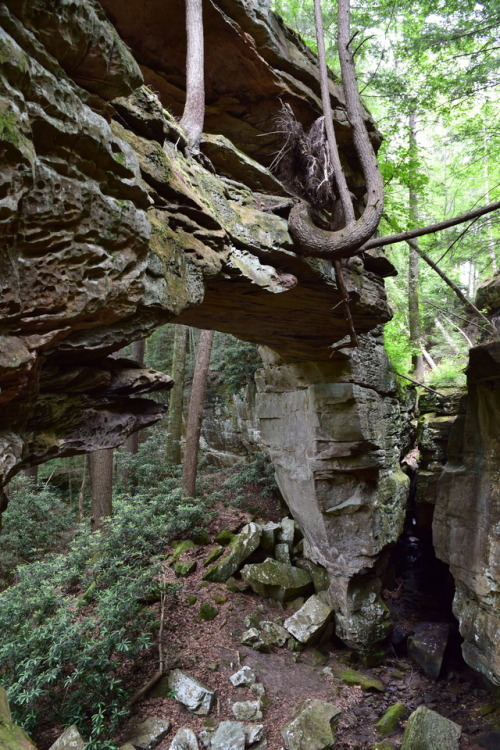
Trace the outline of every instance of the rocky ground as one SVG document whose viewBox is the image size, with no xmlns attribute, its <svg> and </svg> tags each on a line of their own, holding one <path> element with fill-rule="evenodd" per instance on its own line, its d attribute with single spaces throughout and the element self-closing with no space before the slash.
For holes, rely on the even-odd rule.
<svg viewBox="0 0 500 750">
<path fill-rule="evenodd" d="M 163 573 L 165 580 L 181 582 L 182 588 L 174 599 L 168 599 L 165 607 L 162 646 L 168 667 L 179 669 L 195 678 L 216 693 L 214 705 L 208 716 L 196 716 L 189 712 L 174 698 L 165 681 L 135 705 L 133 714 L 120 739 L 124 742 L 136 725 L 147 717 L 159 717 L 173 722 L 171 730 L 158 746 L 158 750 L 167 750 L 179 728 L 190 727 L 197 735 L 205 729 L 211 730 L 223 721 L 235 721 L 233 706 L 235 702 L 262 700 L 262 716 L 254 721 L 264 725 L 268 750 L 280 750 L 284 745 L 281 730 L 294 716 L 297 707 L 303 700 L 316 699 L 334 704 L 340 711 L 336 728 L 336 748 L 343 750 L 401 747 L 406 718 L 420 706 L 425 706 L 462 726 L 461 749 L 500 748 L 500 711 L 493 695 L 481 685 L 476 675 L 455 658 L 446 660 L 441 678 L 433 681 L 404 653 L 404 647 L 392 645 L 380 666 L 368 668 L 356 662 L 356 656 L 333 639 L 330 628 L 321 642 L 296 653 L 285 646 L 270 645 L 264 653 L 241 643 L 243 633 L 254 623 L 271 622 L 281 625 L 291 612 L 288 606 L 246 590 L 241 592 L 225 584 L 202 580 L 207 568 L 203 564 L 215 545 L 211 543 L 191 547 L 178 556 L 178 562 L 196 563 L 190 575 L 178 576 L 168 560 Z M 237 529 L 250 520 L 250 515 L 242 511 L 225 509 L 219 513 L 210 530 L 211 539 L 224 528 Z M 404 705 L 401 717 L 386 737 L 375 726 L 387 709 L 399 702 Z M 243 666 L 252 668 L 261 687 L 233 686 L 229 678 Z M 405 579 L 398 579 L 390 593 L 395 604 L 392 617 L 402 623 Z M 151 649 L 151 658 L 133 678 L 137 688 L 146 683 L 158 668 L 157 652 Z M 203 620 L 203 607 L 213 607 L 213 619 Z M 267 515 L 276 520 L 277 507 L 267 507 Z M 405 611 L 404 627 L 411 628 L 411 614 Z M 360 674 L 369 679 L 364 685 Z"/>
</svg>

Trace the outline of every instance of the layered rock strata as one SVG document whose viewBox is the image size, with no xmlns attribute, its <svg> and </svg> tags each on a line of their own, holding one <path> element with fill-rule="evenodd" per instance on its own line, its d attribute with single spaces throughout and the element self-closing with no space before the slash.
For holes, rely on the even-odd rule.
<svg viewBox="0 0 500 750">
<path fill-rule="evenodd" d="M 453 605 L 464 641 L 461 649 L 468 664 L 485 675 L 496 685 L 500 685 L 500 547 L 499 543 L 500 521 L 500 341 L 474 347 L 471 351 L 468 371 L 468 394 L 466 404 L 453 424 L 448 449 L 448 461 L 439 480 L 433 526 L 434 543 L 437 556 L 448 564 L 457 586 Z"/>
</svg>

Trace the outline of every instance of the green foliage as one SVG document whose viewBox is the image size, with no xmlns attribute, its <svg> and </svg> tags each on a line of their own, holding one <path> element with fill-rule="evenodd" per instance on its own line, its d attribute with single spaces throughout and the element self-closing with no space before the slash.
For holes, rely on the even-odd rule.
<svg viewBox="0 0 500 750">
<path fill-rule="evenodd" d="M 180 491 L 148 486 L 135 496 L 123 495 L 114 499 L 114 515 L 102 533 L 80 528 L 66 555 L 48 555 L 42 560 L 17 568 L 18 583 L 0 594 L 0 678 L 8 688 L 11 705 L 16 719 L 29 731 L 35 730 L 42 720 L 67 725 L 75 723 L 90 736 L 90 747 L 98 750 L 102 735 L 111 736 L 127 712 L 128 679 L 122 663 L 132 665 L 141 653 L 152 644 L 157 626 L 155 612 L 143 607 L 144 598 L 159 585 L 155 578 L 159 565 L 157 556 L 162 554 L 169 539 L 201 521 L 204 512 L 201 503 L 180 503 Z"/>
<path fill-rule="evenodd" d="M 467 358 L 462 356 L 454 358 L 450 357 L 442 360 L 435 369 L 429 375 L 427 382 L 431 385 L 437 387 L 452 386 L 461 387 L 466 385 L 466 377 L 464 372 L 467 362 Z"/>
<path fill-rule="evenodd" d="M 385 348 L 395 373 L 405 376 L 409 375 L 411 368 L 411 360 L 413 351 L 409 341 L 407 330 L 403 323 L 401 316 L 396 316 L 384 327 L 384 338 Z"/>
<path fill-rule="evenodd" d="M 2 516 L 2 524 L 0 554 L 0 589 L 11 582 L 16 565 L 27 563 L 41 558 L 44 554 L 62 549 L 68 537 L 68 532 L 75 523 L 70 510 L 47 484 L 42 484 L 39 488 L 35 488 L 31 479 L 20 475 L 10 482 L 8 489 L 10 500 L 8 508 Z"/>
<path fill-rule="evenodd" d="M 222 487 L 240 496 L 247 489 L 249 485 L 258 485 L 259 489 L 259 494 L 264 497 L 268 497 L 277 492 L 278 490 L 275 479 L 274 468 L 268 457 L 262 453 L 257 453 L 250 462 L 242 461 L 233 467 L 233 471 L 228 478 L 223 483 Z M 234 504 L 235 500 L 233 497 L 232 501 Z"/>
<path fill-rule="evenodd" d="M 222 374 L 223 378 L 223 385 L 226 392 L 230 394 L 235 394 L 252 381 L 256 370 L 261 366 L 262 362 L 255 344 L 245 342 L 227 334 L 216 333 L 211 361 L 211 369 Z"/>
</svg>

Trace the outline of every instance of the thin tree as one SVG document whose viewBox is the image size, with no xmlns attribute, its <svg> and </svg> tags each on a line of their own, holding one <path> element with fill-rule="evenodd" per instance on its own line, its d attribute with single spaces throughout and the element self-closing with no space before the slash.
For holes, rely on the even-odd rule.
<svg viewBox="0 0 500 750">
<path fill-rule="evenodd" d="M 204 45 L 202 0 L 186 0 L 186 23 L 187 45 L 186 76 L 186 98 L 184 110 L 180 123 L 187 137 L 189 151 L 196 154 L 199 150 L 199 145 L 203 129 L 205 104 L 204 69 Z"/>
<path fill-rule="evenodd" d="M 412 358 L 412 370 L 411 375 L 418 381 L 422 381 L 424 374 L 422 348 L 419 300 L 419 256 L 413 245 L 409 243 L 408 266 L 408 307 L 410 343 L 413 349 Z M 417 150 L 417 124 L 416 113 L 413 108 L 409 116 L 410 164 L 411 168 L 409 192 L 409 213 L 411 225 L 415 226 L 418 222 L 418 195 L 414 185 Z M 418 246 L 418 242 L 414 239 L 413 244 Z"/>
<path fill-rule="evenodd" d="M 186 497 L 195 497 L 198 455 L 203 411 L 214 332 L 207 330 L 201 332 L 197 351 L 187 421 L 182 482 L 183 492 Z"/>
<path fill-rule="evenodd" d="M 170 392 L 169 405 L 168 430 L 166 445 L 166 459 L 168 463 L 177 465 L 181 463 L 181 446 L 183 423 L 183 398 L 185 379 L 186 361 L 186 357 L 188 334 L 188 327 L 183 325 L 177 325 L 175 329 L 173 353 L 172 375 L 174 382 L 174 386 Z"/>
<path fill-rule="evenodd" d="M 132 359 L 141 365 L 144 365 L 145 347 L 145 340 L 144 339 L 133 342 L 132 347 Z M 138 430 L 130 435 L 127 439 L 125 444 L 127 451 L 133 455 L 137 455 L 140 438 L 140 431 Z"/>
</svg>

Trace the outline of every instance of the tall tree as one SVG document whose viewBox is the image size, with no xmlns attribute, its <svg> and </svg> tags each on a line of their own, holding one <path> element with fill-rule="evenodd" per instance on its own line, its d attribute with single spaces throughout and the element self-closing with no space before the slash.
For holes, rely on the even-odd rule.
<svg viewBox="0 0 500 750">
<path fill-rule="evenodd" d="M 195 497 L 198 454 L 204 404 L 214 332 L 207 330 L 203 330 L 200 335 L 193 376 L 193 380 L 188 412 L 186 431 L 186 436 L 183 467 L 182 485 L 184 495 L 188 497 Z"/>
<path fill-rule="evenodd" d="M 174 382 L 174 386 L 170 392 L 169 405 L 168 432 L 166 446 L 166 458 L 167 462 L 176 465 L 181 463 L 181 445 L 183 422 L 183 397 L 185 381 L 186 358 L 188 335 L 188 327 L 183 325 L 176 325 L 175 330 L 173 353 L 172 375 Z"/>
<path fill-rule="evenodd" d="M 205 104 L 204 67 L 204 44 L 202 0 L 186 0 L 186 23 L 187 45 L 186 76 L 186 98 L 184 110 L 180 123 L 187 137 L 190 153 L 198 153 L 203 128 Z"/>
<path fill-rule="evenodd" d="M 88 454 L 89 471 L 91 494 L 91 525 L 93 530 L 97 530 L 102 528 L 104 519 L 112 516 L 113 469 L 113 465 L 114 449 L 105 449 L 97 451 Z"/>
</svg>

